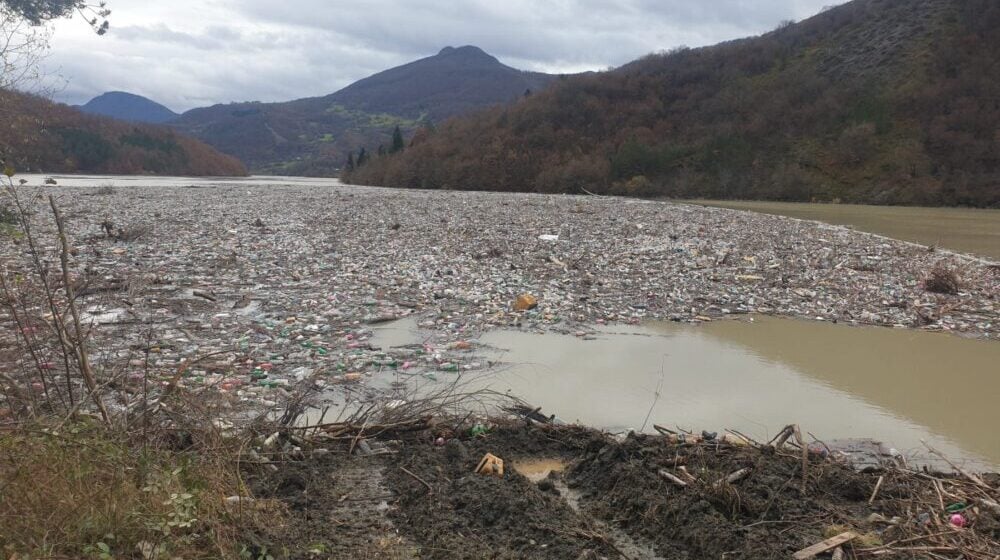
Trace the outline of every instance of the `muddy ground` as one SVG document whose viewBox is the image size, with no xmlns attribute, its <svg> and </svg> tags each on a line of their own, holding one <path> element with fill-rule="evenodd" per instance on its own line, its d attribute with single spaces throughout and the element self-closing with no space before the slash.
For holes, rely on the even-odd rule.
<svg viewBox="0 0 1000 560">
<path fill-rule="evenodd" d="M 275 499 L 286 505 L 288 516 L 267 533 L 249 537 L 276 558 L 375 558 L 482 559 L 546 558 L 574 560 L 587 558 L 738 559 L 786 559 L 799 550 L 849 529 L 861 535 L 846 547 L 847 558 L 867 557 L 886 545 L 880 558 L 992 558 L 1000 553 L 1000 513 L 966 504 L 967 529 L 949 527 L 946 514 L 924 501 L 928 490 L 915 482 L 920 476 L 890 469 L 862 471 L 811 454 L 803 484 L 801 455 L 794 451 L 725 444 L 677 445 L 660 436 L 632 435 L 621 440 L 582 427 L 520 426 L 501 427 L 484 436 L 452 438 L 444 447 L 432 443 L 434 434 L 376 449 L 369 455 L 347 455 L 343 449 L 310 460 L 282 464 L 277 472 L 263 471 L 248 477 L 258 499 Z M 916 542 L 943 531 L 966 531 L 956 538 L 984 556 L 933 555 L 898 543 Z M 502 478 L 473 473 L 485 452 L 504 458 L 506 470 Z M 680 474 L 684 469 L 695 479 L 682 488 L 658 475 L 660 469 Z M 749 476 L 732 484 L 720 481 L 738 470 L 750 468 Z M 868 503 L 881 476 L 884 480 L 874 502 Z M 562 464 L 566 470 L 546 474 L 547 467 Z M 986 480 L 996 486 L 1000 478 Z"/>
</svg>

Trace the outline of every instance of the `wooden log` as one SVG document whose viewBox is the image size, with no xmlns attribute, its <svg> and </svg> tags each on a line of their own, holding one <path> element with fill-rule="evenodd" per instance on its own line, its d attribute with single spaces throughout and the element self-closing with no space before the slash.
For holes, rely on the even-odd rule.
<svg viewBox="0 0 1000 560">
<path fill-rule="evenodd" d="M 796 552 L 792 557 L 796 560 L 807 560 L 830 550 L 837 548 L 850 541 L 855 539 L 859 536 L 853 532 L 846 532 Z"/>
</svg>

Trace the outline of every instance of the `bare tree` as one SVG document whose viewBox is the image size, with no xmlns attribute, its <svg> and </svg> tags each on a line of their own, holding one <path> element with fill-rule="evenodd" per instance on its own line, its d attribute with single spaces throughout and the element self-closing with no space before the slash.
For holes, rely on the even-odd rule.
<svg viewBox="0 0 1000 560">
<path fill-rule="evenodd" d="M 0 89 L 18 89 L 28 84 L 38 83 L 41 78 L 40 63 L 47 55 L 51 33 L 51 27 L 47 25 L 35 25 L 28 20 L 19 16 L 10 8 L 0 4 Z"/>
<path fill-rule="evenodd" d="M 36 88 L 42 77 L 40 73 L 40 63 L 47 55 L 52 32 L 51 21 L 58 18 L 79 15 L 101 36 L 109 29 L 108 17 L 111 13 L 105 2 L 93 3 L 83 0 L 0 0 L 0 89 L 18 89 L 30 84 Z"/>
</svg>

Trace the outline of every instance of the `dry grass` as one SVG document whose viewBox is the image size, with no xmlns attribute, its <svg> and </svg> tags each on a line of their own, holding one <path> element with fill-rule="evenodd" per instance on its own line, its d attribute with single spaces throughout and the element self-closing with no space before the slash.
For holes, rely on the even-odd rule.
<svg viewBox="0 0 1000 560">
<path fill-rule="evenodd" d="M 240 553 L 237 512 L 226 510 L 225 496 L 238 493 L 239 477 L 232 474 L 236 464 L 226 465 L 225 454 L 170 453 L 118 441 L 101 425 L 81 420 L 56 433 L 42 425 L 0 431 L 0 552 L 1 557 L 102 558 L 142 557 L 140 550 L 155 551 L 159 558 L 238 558 Z"/>
<path fill-rule="evenodd" d="M 242 450 L 253 436 L 250 424 L 223 432 L 217 425 L 220 404 L 215 393 L 200 393 L 176 386 L 182 371 L 156 371 L 147 364 L 142 374 L 150 379 L 173 379 L 164 391 L 126 386 L 129 355 L 110 358 L 91 342 L 92 329 L 82 327 L 74 269 L 69 258 L 73 250 L 54 198 L 48 200 L 57 235 L 52 240 L 39 235 L 44 198 L 24 195 L 9 180 L 3 193 L 12 205 L 22 250 L 0 264 L 0 558 L 97 558 L 255 558 L 240 546 L 244 531 L 253 531 L 267 514 L 277 518 L 279 511 L 266 511 L 267 504 L 227 505 L 226 497 L 245 495 L 240 474 Z M 146 234 L 148 228 L 110 228 L 109 234 L 128 241 Z"/>
</svg>

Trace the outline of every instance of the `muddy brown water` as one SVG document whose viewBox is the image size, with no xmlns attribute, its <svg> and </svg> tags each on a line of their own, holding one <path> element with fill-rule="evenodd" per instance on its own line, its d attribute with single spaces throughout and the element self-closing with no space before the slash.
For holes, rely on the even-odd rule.
<svg viewBox="0 0 1000 560">
<path fill-rule="evenodd" d="M 718 201 L 696 200 L 690 202 L 694 204 L 766 213 L 853 227 L 859 230 L 917 243 L 981 256 L 996 261 L 1000 261 L 1000 210 L 960 208 L 897 207 L 853 205 L 740 201 Z"/>
<path fill-rule="evenodd" d="M 974 470 L 996 470 L 1000 462 L 1000 347 L 999 343 L 903 329 L 869 328 L 757 316 L 750 321 L 720 321 L 698 326 L 670 323 L 610 327 L 588 340 L 573 336 L 496 330 L 481 337 L 481 355 L 500 364 L 488 370 L 463 374 L 462 381 L 470 386 L 512 393 L 564 421 L 580 423 L 613 431 L 652 431 L 653 423 L 695 431 L 736 429 L 764 442 L 786 425 L 796 423 L 822 441 L 873 438 L 918 461 L 933 462 L 923 441 Z M 416 321 L 408 320 L 378 330 L 374 343 L 386 347 L 426 340 L 427 335 L 415 332 Z M 438 373 L 439 382 L 452 382 L 455 374 Z"/>
</svg>

